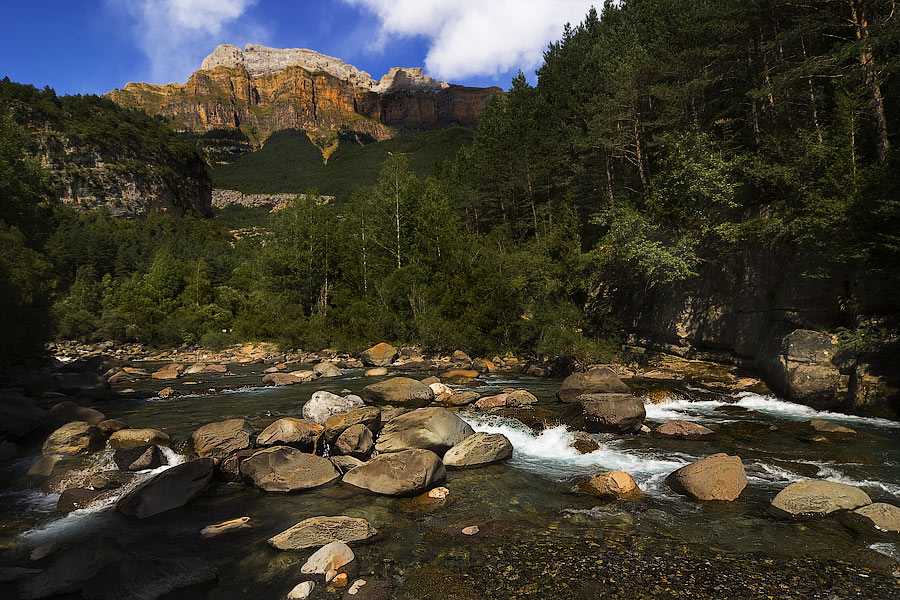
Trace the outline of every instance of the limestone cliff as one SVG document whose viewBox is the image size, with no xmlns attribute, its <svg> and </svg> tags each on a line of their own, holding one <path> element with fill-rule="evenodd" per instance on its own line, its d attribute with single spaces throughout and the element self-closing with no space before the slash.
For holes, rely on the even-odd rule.
<svg viewBox="0 0 900 600">
<path fill-rule="evenodd" d="M 274 132 L 294 128 L 325 135 L 338 131 L 362 134 L 380 140 L 405 132 L 449 127 L 454 125 L 473 126 L 483 114 L 486 100 L 500 88 L 470 88 L 437 81 L 418 69 L 393 68 L 379 80 L 338 59 L 304 49 L 278 49 L 250 44 L 244 50 L 228 45 L 221 45 L 203 61 L 201 67 L 183 84 L 154 85 L 143 83 L 129 83 L 122 89 L 112 91 L 107 95 L 120 105 L 143 109 L 151 114 L 163 116 L 177 129 L 198 132 L 220 129 L 240 129 L 258 144 Z"/>
</svg>

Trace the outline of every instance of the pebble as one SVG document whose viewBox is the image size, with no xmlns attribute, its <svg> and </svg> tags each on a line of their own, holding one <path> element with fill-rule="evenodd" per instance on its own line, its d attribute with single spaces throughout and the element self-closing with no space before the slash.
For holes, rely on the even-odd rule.
<svg viewBox="0 0 900 600">
<path fill-rule="evenodd" d="M 469 526 L 462 529 L 462 533 L 465 535 L 469 535 L 469 536 L 477 534 L 480 530 L 478 526 Z"/>
<path fill-rule="evenodd" d="M 367 582 L 363 579 L 359 579 L 354 581 L 350 588 L 348 589 L 347 594 L 352 596 L 357 594 L 360 590 Z"/>
<path fill-rule="evenodd" d="M 250 527 L 249 522 L 252 519 L 248 516 L 244 516 L 239 518 L 208 526 L 202 529 L 200 533 L 203 539 L 209 539 L 230 531 L 242 529 L 246 529 Z"/>
<path fill-rule="evenodd" d="M 427 493 L 428 497 L 434 499 L 439 500 L 443 500 L 447 498 L 450 492 L 448 488 L 442 486 L 434 488 Z"/>
<path fill-rule="evenodd" d="M 309 597 L 316 584 L 312 581 L 305 581 L 295 586 L 288 594 L 287 598 L 290 600 L 303 600 Z"/>
<path fill-rule="evenodd" d="M 345 587 L 348 583 L 348 577 L 346 573 L 338 573 L 331 582 L 331 585 L 336 588 L 340 588 Z"/>
</svg>

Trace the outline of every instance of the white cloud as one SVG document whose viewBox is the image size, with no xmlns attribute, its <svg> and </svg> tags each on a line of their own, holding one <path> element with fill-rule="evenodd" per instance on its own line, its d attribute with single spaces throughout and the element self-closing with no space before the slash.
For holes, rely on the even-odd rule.
<svg viewBox="0 0 900 600">
<path fill-rule="evenodd" d="M 366 8 L 378 19 L 380 26 L 374 45 L 383 48 L 393 38 L 420 36 L 427 38 L 430 44 L 424 67 L 431 74 L 442 79 L 453 80 L 482 75 L 494 76 L 514 69 L 531 70 L 540 65 L 547 45 L 561 36 L 565 23 L 580 24 L 590 7 L 602 4 L 601 0 L 343 0 L 348 3 Z"/>
<path fill-rule="evenodd" d="M 244 40 L 249 42 L 264 43 L 268 35 L 264 28 L 243 18 L 247 11 L 258 0 L 110 0 L 114 6 L 125 11 L 134 22 L 135 43 L 148 58 L 150 66 L 149 81 L 156 83 L 166 83 L 172 81 L 185 81 L 190 74 L 199 67 L 201 61 L 217 44 L 232 40 Z"/>
</svg>

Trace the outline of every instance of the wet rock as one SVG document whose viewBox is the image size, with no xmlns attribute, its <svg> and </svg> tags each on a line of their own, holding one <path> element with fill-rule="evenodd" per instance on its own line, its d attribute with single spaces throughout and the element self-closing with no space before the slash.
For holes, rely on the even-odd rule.
<svg viewBox="0 0 900 600">
<path fill-rule="evenodd" d="M 205 375 L 210 374 L 230 374 L 227 365 L 221 364 L 211 364 L 206 366 L 200 373 Z"/>
<path fill-rule="evenodd" d="M 817 432 L 830 433 L 849 435 L 857 435 L 856 431 L 850 428 L 845 427 L 832 422 L 821 419 L 814 419 L 807 422 L 810 428 Z"/>
<path fill-rule="evenodd" d="M 199 456 L 203 458 L 211 458 L 218 461 L 237 451 L 245 449 L 251 446 L 251 437 L 253 430 L 247 421 L 243 419 L 229 419 L 222 421 L 210 423 L 199 428 L 193 432 L 191 439 L 194 451 Z"/>
<path fill-rule="evenodd" d="M 159 598 L 201 598 L 217 577 L 217 570 L 210 562 L 197 557 L 184 557 L 182 558 L 146 558 L 121 560 L 107 565 L 84 586 L 84 597 L 95 598 L 139 600 L 155 600 Z"/>
<path fill-rule="evenodd" d="M 746 475 L 740 456 L 730 456 L 724 453 L 718 453 L 680 468 L 668 476 L 666 481 L 673 490 L 679 493 L 688 495 L 699 500 L 719 500 L 732 501 L 736 499 L 747 485 Z"/>
<path fill-rule="evenodd" d="M 33 400 L 16 391 L 4 389 L 0 391 L 0 435 L 12 438 L 19 438 L 43 425 L 47 414 L 45 410 L 37 406 Z"/>
<path fill-rule="evenodd" d="M 472 368 L 476 370 L 481 373 L 489 372 L 493 372 L 497 370 L 496 365 L 492 361 L 485 359 L 480 358 L 476 358 L 472 363 Z"/>
<path fill-rule="evenodd" d="M 115 419 L 107 419 L 97 424 L 97 426 L 105 436 L 109 437 L 114 433 L 128 427 L 122 421 Z"/>
<path fill-rule="evenodd" d="M 18 598 L 25 600 L 44 598 L 65 594 L 75 593 L 82 589 L 84 583 L 93 577 L 106 565 L 119 560 L 131 557 L 131 553 L 114 540 L 100 537 L 91 537 L 76 544 L 53 552 L 47 565 L 41 572 L 21 581 L 18 586 Z"/>
<path fill-rule="evenodd" d="M 742 421 L 738 422 L 724 424 L 721 431 L 734 438 L 739 439 L 755 439 L 778 430 L 777 426 L 772 424 L 755 421 Z"/>
<path fill-rule="evenodd" d="M 872 533 L 888 537 L 896 538 L 900 537 L 900 507 L 885 503 L 872 503 L 845 514 L 845 522 L 854 529 L 863 533 Z"/>
<path fill-rule="evenodd" d="M 479 372 L 473 369 L 467 369 L 455 368 L 457 369 L 452 369 L 442 372 L 440 376 L 443 379 L 459 383 L 464 383 L 472 380 L 480 376 Z"/>
<path fill-rule="evenodd" d="M 455 365 L 466 366 L 470 366 L 473 360 L 464 352 L 460 350 L 455 350 L 452 354 L 449 361 Z"/>
<path fill-rule="evenodd" d="M 18 447 L 13 443 L 5 440 L 0 442 L 0 464 L 7 462 L 13 459 L 17 455 L 18 451 Z"/>
<path fill-rule="evenodd" d="M 450 489 L 440 486 L 432 489 L 427 492 L 414 497 L 402 498 L 397 501 L 396 507 L 401 511 L 405 513 L 422 513 L 431 511 L 446 505 L 451 499 Z"/>
<path fill-rule="evenodd" d="M 340 476 L 331 462 L 326 458 L 301 452 L 295 448 L 284 446 L 277 446 L 259 451 L 241 463 L 240 469 L 243 476 L 251 479 L 257 487 L 266 491 L 277 492 L 288 492 L 309 489 L 329 483 Z"/>
<path fill-rule="evenodd" d="M 159 380 L 168 380 L 177 379 L 180 375 L 185 366 L 176 363 L 172 363 L 152 373 L 151 378 Z"/>
<path fill-rule="evenodd" d="M 265 385 L 280 386 L 292 385 L 296 384 L 303 383 L 303 380 L 289 373 L 275 372 L 263 375 L 262 382 Z"/>
<path fill-rule="evenodd" d="M 643 493 L 628 472 L 614 470 L 594 475 L 590 479 L 577 483 L 576 492 L 593 495 L 608 500 L 622 499 L 627 500 L 636 500 L 643 497 Z"/>
<path fill-rule="evenodd" d="M 471 536 L 478 534 L 480 532 L 480 528 L 477 526 L 466 526 L 461 531 L 464 535 Z"/>
<path fill-rule="evenodd" d="M 480 432 L 469 436 L 461 442 L 455 445 L 447 451 L 443 458 L 444 466 L 456 468 L 468 468 L 486 465 L 508 459 L 512 455 L 513 447 L 507 437 L 501 434 L 491 434 Z"/>
<path fill-rule="evenodd" d="M 364 464 L 364 461 L 351 456 L 338 455 L 329 457 L 329 459 L 338 471 L 343 474 L 354 468 Z"/>
<path fill-rule="evenodd" d="M 221 476 L 225 481 L 234 482 L 240 481 L 242 477 L 240 470 L 240 466 L 243 461 L 250 457 L 259 450 L 255 448 L 248 448 L 236 452 L 221 460 L 217 466 L 219 472 Z"/>
<path fill-rule="evenodd" d="M 319 516 L 305 519 L 268 540 L 269 545 L 279 550 L 300 550 L 316 547 L 320 547 L 335 541 L 340 541 L 346 543 L 366 540 L 376 535 L 377 531 L 366 519 L 343 516 Z"/>
<path fill-rule="evenodd" d="M 392 346 L 386 343 L 382 342 L 361 353 L 360 360 L 366 365 L 378 367 L 390 365 L 399 355 L 398 351 Z"/>
<path fill-rule="evenodd" d="M 87 508 L 93 500 L 94 500 L 102 493 L 98 490 L 82 488 L 69 488 L 62 492 L 57 502 L 57 511 L 63 513 L 68 513 L 78 509 Z"/>
<path fill-rule="evenodd" d="M 453 407 L 470 405 L 479 400 L 481 396 L 477 392 L 471 391 L 457 391 L 453 394 L 448 396 L 441 395 L 443 396 L 436 397 L 436 401 L 444 405 Z"/>
<path fill-rule="evenodd" d="M 325 430 L 324 437 L 329 444 L 333 444 L 338 437 L 349 427 L 359 424 L 365 425 L 372 433 L 376 433 L 381 430 L 381 422 L 382 418 L 381 411 L 375 407 L 362 407 L 328 417 L 325 422 Z"/>
<path fill-rule="evenodd" d="M 656 429 L 655 434 L 659 437 L 688 440 L 694 440 L 707 439 L 712 437 L 716 434 L 710 429 L 701 425 L 687 421 L 678 419 L 674 419 L 665 422 Z"/>
<path fill-rule="evenodd" d="M 366 426 L 360 423 L 349 427 L 341 433 L 335 442 L 335 451 L 340 454 L 352 456 L 356 458 L 363 459 L 371 452 L 374 446 L 372 433 Z"/>
<path fill-rule="evenodd" d="M 508 389 L 497 395 L 480 398 L 473 406 L 481 410 L 487 410 L 495 408 L 530 406 L 537 403 L 538 399 L 532 394 L 526 390 L 518 390 Z"/>
<path fill-rule="evenodd" d="M 587 454 L 599 450 L 600 446 L 596 439 L 586 432 L 580 431 L 573 432 L 573 440 L 570 445 L 572 447 L 580 454 Z"/>
<path fill-rule="evenodd" d="M 557 393 L 557 398 L 564 402 L 573 402 L 578 397 L 584 394 L 630 394 L 630 390 L 611 369 L 604 367 L 581 373 L 574 373 L 565 379 Z"/>
<path fill-rule="evenodd" d="M 33 485 L 37 485 L 42 483 L 53 475 L 57 471 L 57 467 L 62 465 L 64 461 L 64 457 L 57 455 L 47 455 L 42 457 L 32 464 L 28 471 L 26 476 L 29 483 Z"/>
<path fill-rule="evenodd" d="M 361 393 L 362 397 L 369 403 L 382 405 L 386 404 L 411 406 L 415 407 L 424 406 L 432 402 L 434 398 L 434 394 L 430 387 L 416 380 L 405 377 L 394 377 L 365 387 Z"/>
<path fill-rule="evenodd" d="M 264 429 L 257 437 L 257 444 L 261 446 L 282 445 L 293 446 L 306 451 L 314 451 L 318 447 L 318 443 L 325 429 L 322 425 L 309 420 L 286 417 L 277 420 Z"/>
<path fill-rule="evenodd" d="M 849 485 L 828 481 L 816 480 L 797 482 L 790 484 L 776 495 L 769 507 L 769 512 L 780 517 L 800 518 L 809 517 L 820 517 L 842 510 L 853 510 L 872 503 L 868 495 L 860 489 Z"/>
<path fill-rule="evenodd" d="M 366 370 L 364 373 L 364 376 L 369 377 L 386 376 L 388 373 L 388 369 L 385 367 L 377 367 Z"/>
<path fill-rule="evenodd" d="M 726 404 L 725 405 L 719 406 L 714 409 L 715 412 L 718 412 L 733 416 L 748 415 L 758 414 L 757 412 L 738 405 Z"/>
<path fill-rule="evenodd" d="M 354 580 L 343 596 L 343 600 L 392 600 L 396 597 L 390 585 L 385 582 L 369 577 Z"/>
<path fill-rule="evenodd" d="M 427 449 L 440 455 L 474 433 L 473 429 L 453 412 L 441 407 L 431 407 L 412 411 L 396 418 L 383 426 L 376 445 L 377 452 L 386 453 L 412 449 Z"/>
<path fill-rule="evenodd" d="M 849 391 L 849 376 L 842 374 L 835 360 L 838 349 L 837 338 L 832 334 L 802 329 L 798 329 L 783 337 L 779 353 L 764 362 L 764 366 L 768 372 L 770 385 L 793 401 L 821 408 L 836 408 L 845 402 Z"/>
<path fill-rule="evenodd" d="M 446 470 L 439 457 L 430 450 L 415 449 L 378 455 L 366 463 L 346 473 L 343 478 L 344 483 L 380 494 L 395 496 L 414 495 L 425 491 L 442 483 L 446 477 Z"/>
<path fill-rule="evenodd" d="M 158 398 L 166 399 L 175 396 L 177 392 L 174 388 L 170 387 L 165 387 L 157 393 Z"/>
<path fill-rule="evenodd" d="M 545 377 L 549 376 L 550 372 L 548 368 L 542 364 L 535 362 L 530 361 L 523 367 L 523 374 L 535 377 Z"/>
<path fill-rule="evenodd" d="M 200 532 L 202 539 L 210 539 L 218 536 L 222 534 L 250 528 L 250 523 L 251 519 L 248 515 L 239 518 L 226 521 L 204 527 Z"/>
<path fill-rule="evenodd" d="M 85 422 L 75 421 L 64 425 L 52 433 L 44 443 L 42 447 L 42 455 L 57 455 L 80 456 L 92 454 L 103 449 L 106 443 L 104 436 L 98 428 Z"/>
<path fill-rule="evenodd" d="M 311 581 L 306 581 L 296 585 L 287 595 L 288 600 L 305 600 L 310 596 L 315 586 L 315 583 Z"/>
<path fill-rule="evenodd" d="M 351 394 L 345 396 L 341 396 L 324 390 L 320 390 L 312 394 L 310 400 L 303 405 L 302 413 L 304 418 L 324 426 L 328 418 L 334 415 L 347 412 L 364 406 L 363 399 L 358 396 Z"/>
<path fill-rule="evenodd" d="M 352 564 L 355 559 L 355 555 L 348 545 L 341 541 L 333 541 L 324 546 L 311 555 L 301 568 L 301 573 L 306 574 L 315 574 L 326 575 L 326 581 L 330 581 L 342 570 L 347 568 Z"/>
<path fill-rule="evenodd" d="M 329 378 L 334 377 L 340 377 L 342 373 L 341 369 L 336 366 L 333 362 L 328 361 L 324 361 L 314 365 L 314 372 L 321 377 Z"/>
<path fill-rule="evenodd" d="M 169 446 L 171 442 L 170 437 L 166 433 L 153 429 L 122 429 L 113 433 L 109 439 L 109 447 L 116 450 L 123 449 L 139 448 L 149 445 Z"/>
<path fill-rule="evenodd" d="M 202 458 L 171 467 L 142 484 L 121 498 L 115 508 L 123 514 L 135 516 L 142 519 L 183 506 L 203 492 L 211 482 L 214 470 L 214 461 L 208 458 Z"/>
<path fill-rule="evenodd" d="M 121 471 L 137 471 L 149 469 L 155 469 L 161 466 L 164 462 L 163 458 L 158 446 L 154 445 L 149 445 L 140 447 L 123 449 L 116 450 L 113 455 L 113 460 Z"/>
<path fill-rule="evenodd" d="M 51 407 L 47 414 L 45 423 L 48 428 L 54 430 L 69 422 L 80 421 L 88 423 L 92 425 L 97 425 L 106 419 L 104 414 L 92 408 L 84 407 L 72 401 L 62 401 Z"/>
<path fill-rule="evenodd" d="M 184 375 L 192 375 L 201 374 L 207 366 L 205 363 L 195 363 L 183 371 Z"/>
<path fill-rule="evenodd" d="M 583 430 L 592 433 L 608 432 L 619 433 L 631 433 L 639 430 L 646 415 L 643 403 L 640 399 L 629 394 L 584 394 L 571 401 L 569 407 L 564 410 L 561 417 L 564 422 L 575 429 Z"/>
</svg>

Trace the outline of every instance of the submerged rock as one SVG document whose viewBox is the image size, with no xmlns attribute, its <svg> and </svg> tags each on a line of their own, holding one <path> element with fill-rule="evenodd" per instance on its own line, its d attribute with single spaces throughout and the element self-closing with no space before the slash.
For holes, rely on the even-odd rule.
<svg viewBox="0 0 900 600">
<path fill-rule="evenodd" d="M 254 484 L 265 491 L 288 492 L 314 488 L 328 483 L 341 476 L 327 458 L 301 452 L 295 448 L 284 446 L 277 446 L 257 452 L 242 462 L 240 468 L 241 474 L 253 480 Z"/>
<path fill-rule="evenodd" d="M 18 438 L 42 426 L 47 414 L 45 410 L 36 405 L 33 399 L 29 398 L 18 392 L 4 389 L 0 391 L 0 436 L 7 436 L 13 438 Z"/>
<path fill-rule="evenodd" d="M 328 418 L 334 415 L 347 412 L 364 406 L 363 400 L 358 396 L 350 394 L 346 396 L 341 396 L 324 390 L 320 390 L 312 394 L 310 400 L 305 403 L 302 410 L 303 417 L 320 425 L 325 425 Z"/>
<path fill-rule="evenodd" d="M 21 581 L 18 587 L 18 598 L 28 600 L 75 593 L 82 589 L 84 583 L 92 578 L 106 565 L 132 556 L 131 552 L 114 540 L 101 537 L 91 537 L 65 548 L 53 552 L 48 563 L 41 572 Z"/>
<path fill-rule="evenodd" d="M 567 402 L 575 401 L 577 397 L 586 394 L 630 394 L 630 390 L 611 369 L 604 367 L 581 373 L 574 373 L 566 378 L 557 392 L 557 397 L 560 401 Z"/>
<path fill-rule="evenodd" d="M 857 435 L 856 431 L 850 428 L 845 427 L 832 422 L 821 419 L 813 419 L 807 423 L 814 431 L 826 433 L 832 433 L 848 435 Z"/>
<path fill-rule="evenodd" d="M 747 485 L 746 475 L 740 456 L 730 456 L 724 453 L 717 453 L 683 467 L 670 474 L 666 480 L 670 487 L 677 492 L 688 495 L 699 500 L 719 500 L 732 501 L 736 499 Z"/>
<path fill-rule="evenodd" d="M 414 379 L 403 377 L 394 377 L 365 387 L 361 394 L 366 401 L 375 404 L 397 404 L 417 407 L 426 405 L 434 401 L 434 394 L 430 387 Z"/>
<path fill-rule="evenodd" d="M 769 511 L 776 516 L 797 518 L 808 517 L 821 517 L 842 510 L 852 510 L 871 504 L 871 500 L 865 492 L 853 486 L 829 481 L 813 480 L 792 483 L 778 493 L 770 504 Z"/>
<path fill-rule="evenodd" d="M 244 516 L 239 518 L 226 521 L 204 527 L 200 532 L 202 539 L 210 539 L 229 532 L 250 528 L 251 517 Z"/>
<path fill-rule="evenodd" d="M 411 411 L 396 418 L 384 425 L 376 445 L 377 452 L 386 453 L 412 449 L 428 449 L 440 455 L 473 434 L 474 430 L 454 413 L 442 407 L 431 407 Z"/>
<path fill-rule="evenodd" d="M 501 434 L 491 434 L 480 432 L 469 436 L 461 442 L 455 445 L 447 451 L 443 458 L 445 466 L 457 468 L 466 468 L 482 466 L 508 459 L 512 455 L 513 447 L 507 437 Z"/>
<path fill-rule="evenodd" d="M 194 451 L 202 458 L 211 458 L 218 461 L 237 451 L 250 447 L 253 430 L 247 421 L 243 419 L 229 419 L 222 421 L 210 423 L 197 429 L 191 436 Z"/>
<path fill-rule="evenodd" d="M 418 494 L 438 485 L 446 479 L 446 469 L 438 456 L 430 450 L 416 449 L 378 455 L 366 463 L 346 473 L 343 478 L 344 483 L 383 495 L 400 496 Z"/>
<path fill-rule="evenodd" d="M 82 488 L 69 488 L 62 492 L 57 502 L 57 512 L 68 513 L 78 509 L 86 508 L 102 493 L 98 490 Z"/>
<path fill-rule="evenodd" d="M 155 600 L 159 598 L 171 598 L 174 593 L 183 598 L 203 596 L 200 588 L 217 580 L 217 570 L 210 562 L 197 557 L 185 557 L 181 558 L 148 558 L 119 560 L 106 566 L 84 586 L 84 594 L 85 598 L 96 598 L 140 600 Z"/>
<path fill-rule="evenodd" d="M 348 568 L 355 561 L 355 556 L 352 550 L 346 543 L 339 541 L 333 541 L 324 546 L 311 555 L 301 568 L 301 573 L 306 574 L 318 574 L 325 575 L 326 581 L 331 581 L 339 572 Z"/>
<path fill-rule="evenodd" d="M 588 479 L 577 484 L 576 491 L 611 500 L 617 499 L 636 500 L 643 497 L 642 491 L 627 472 L 614 470 L 594 475 Z"/>
<path fill-rule="evenodd" d="M 280 550 L 301 550 L 314 547 L 319 547 L 335 541 L 340 541 L 346 543 L 370 539 L 377 534 L 377 530 L 365 519 L 342 516 L 320 516 L 305 519 L 288 529 L 267 540 L 270 546 Z"/>
<path fill-rule="evenodd" d="M 643 403 L 640 399 L 629 394 L 585 394 L 577 397 L 563 413 L 561 418 L 571 427 L 593 433 L 607 432 L 620 433 L 631 433 L 639 431 L 646 415 Z"/>
<path fill-rule="evenodd" d="M 178 465 L 166 470 L 145 482 L 121 498 L 116 505 L 116 509 L 123 514 L 135 516 L 142 519 L 182 506 L 201 494 L 211 482 L 214 470 L 214 462 L 208 458 L 202 458 Z"/>
<path fill-rule="evenodd" d="M 704 426 L 684 420 L 678 419 L 674 419 L 665 422 L 656 429 L 655 434 L 660 437 L 689 440 L 707 439 L 715 435 L 712 430 Z"/>
</svg>

